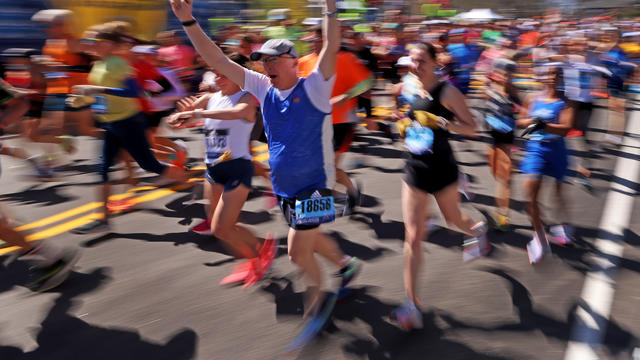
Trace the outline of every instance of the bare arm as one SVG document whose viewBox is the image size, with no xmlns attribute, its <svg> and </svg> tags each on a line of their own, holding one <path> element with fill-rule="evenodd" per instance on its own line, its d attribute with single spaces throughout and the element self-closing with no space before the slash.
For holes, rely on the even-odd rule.
<svg viewBox="0 0 640 360">
<path fill-rule="evenodd" d="M 531 107 L 533 103 L 534 98 L 535 94 L 529 94 L 525 99 L 523 103 L 521 108 L 520 117 L 516 122 L 517 127 L 526 127 L 532 124 L 533 119 L 528 116 L 531 112 Z"/>
<path fill-rule="evenodd" d="M 173 114 L 169 122 L 173 126 L 183 126 L 191 122 L 200 118 L 210 118 L 220 120 L 233 120 L 242 119 L 251 122 L 255 122 L 256 118 L 256 113 L 257 104 L 255 100 L 252 96 L 247 94 L 242 97 L 238 103 L 234 107 L 225 109 L 198 110 L 188 111 Z"/>
<path fill-rule="evenodd" d="M 568 104 L 561 112 L 559 116 L 559 124 L 554 124 L 550 123 L 545 126 L 544 129 L 546 131 L 553 134 L 564 136 L 573 128 L 574 110 L 574 104 Z"/>
<path fill-rule="evenodd" d="M 450 131 L 468 136 L 476 136 L 476 124 L 470 111 L 466 104 L 464 95 L 456 88 L 448 84 L 446 84 L 442 94 L 443 104 L 446 108 L 453 112 L 455 116 L 455 122 L 449 122 L 446 128 Z"/>
<path fill-rule="evenodd" d="M 239 86 L 244 88 L 244 69 L 239 65 L 234 62 L 229 60 L 219 47 L 210 39 L 197 23 L 196 24 L 184 27 L 185 31 L 196 50 L 207 64 L 231 80 Z M 193 0 L 169 0 L 173 11 L 177 18 L 182 22 L 193 20 L 192 11 Z"/>
<path fill-rule="evenodd" d="M 334 14 L 330 16 L 325 14 L 323 22 L 323 37 L 325 40 L 321 51 L 319 55 L 318 67 L 324 78 L 326 80 L 330 79 L 335 73 L 337 54 L 340 47 L 340 26 L 337 19 L 337 15 L 336 0 L 325 0 L 325 12 Z"/>
</svg>

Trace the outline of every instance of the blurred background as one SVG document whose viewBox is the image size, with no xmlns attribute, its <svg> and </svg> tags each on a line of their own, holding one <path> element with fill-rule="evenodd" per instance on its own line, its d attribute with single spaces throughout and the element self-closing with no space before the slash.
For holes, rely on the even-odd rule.
<svg viewBox="0 0 640 360">
<path fill-rule="evenodd" d="M 131 23 L 136 34 L 145 39 L 151 39 L 160 31 L 166 29 L 180 29 L 178 22 L 169 9 L 167 0 L 0 0 L 0 30 L 3 35 L 0 41 L 0 50 L 13 47 L 29 48 L 41 48 L 45 39 L 43 27 L 30 21 L 32 15 L 40 10 L 50 8 L 70 9 L 76 14 L 74 28 L 77 35 L 90 26 L 116 20 L 123 20 Z M 489 8 L 508 19 L 542 15 L 548 8 L 562 8 L 565 16 L 572 17 L 583 17 L 608 15 L 629 18 L 640 16 L 639 2 L 634 0 L 554 0 L 532 1 L 486 0 L 432 0 L 428 1 L 398 0 L 352 0 L 338 2 L 343 11 L 340 17 L 371 22 L 383 19 L 387 10 L 401 10 L 403 14 L 432 18 L 448 18 L 475 8 Z M 214 32 L 218 27 L 239 22 L 258 28 L 267 26 L 270 21 L 286 16 L 294 22 L 300 24 L 307 18 L 319 17 L 321 9 L 320 0 L 202 0 L 194 2 L 194 15 L 207 31 Z"/>
</svg>

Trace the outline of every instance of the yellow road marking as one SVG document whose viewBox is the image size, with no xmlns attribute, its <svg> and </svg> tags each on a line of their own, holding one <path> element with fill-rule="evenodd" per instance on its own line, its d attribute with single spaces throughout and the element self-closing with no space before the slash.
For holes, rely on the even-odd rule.
<svg viewBox="0 0 640 360">
<path fill-rule="evenodd" d="M 26 241 L 33 241 L 40 240 L 52 237 L 84 225 L 103 216 L 100 212 L 94 212 L 83 216 L 44 230 L 31 234 L 26 237 Z M 21 231 L 40 227 L 57 222 L 75 215 L 101 207 L 103 202 L 93 202 L 65 212 L 16 228 L 16 230 Z M 152 201 L 164 197 L 192 186 L 196 182 L 203 181 L 203 178 L 193 178 L 188 180 L 188 183 L 176 185 L 169 188 L 162 188 L 141 196 L 132 198 L 131 201 L 135 204 Z M 0 248 L 0 255 L 16 250 L 19 247 L 11 246 L 12 247 Z M 117 197 L 127 194 L 118 194 Z M 112 195 L 110 199 L 115 198 Z"/>
<path fill-rule="evenodd" d="M 93 210 L 102 206 L 102 202 L 93 202 L 61 213 L 24 225 L 14 229 L 17 231 L 24 231 L 37 228 L 52 224 L 65 219 L 88 211 Z"/>
<path fill-rule="evenodd" d="M 143 186 L 131 189 L 124 193 L 111 195 L 109 200 L 122 200 L 128 198 L 135 204 L 152 201 L 161 198 L 190 187 L 194 182 L 203 181 L 205 178 L 190 178 L 187 184 L 176 185 L 169 188 L 159 188 L 155 186 Z M 25 231 L 43 227 L 101 207 L 103 202 L 92 202 L 81 206 L 15 228 L 16 231 Z M 84 216 L 27 236 L 28 241 L 38 240 L 57 235 L 83 225 L 95 219 L 96 213 L 92 213 Z M 0 255 L 10 252 L 17 249 L 17 247 L 8 247 L 2 248 L 2 241 L 0 238 Z M 268 152 L 254 156 L 254 160 L 259 162 L 267 160 L 269 156 Z M 268 151 L 268 146 L 265 144 L 251 148 L 257 152 Z M 205 165 L 189 169 L 192 171 L 202 171 L 206 169 Z M 135 197 L 135 193 L 152 190 L 156 190 L 149 193 Z"/>
<path fill-rule="evenodd" d="M 81 217 L 50 228 L 42 231 L 31 234 L 26 237 L 26 240 L 30 242 L 44 239 L 52 237 L 76 228 L 84 225 L 94 220 L 102 217 L 101 213 L 91 213 Z M 3 255 L 21 248 L 14 246 L 4 248 L 0 248 L 0 255 Z"/>
</svg>

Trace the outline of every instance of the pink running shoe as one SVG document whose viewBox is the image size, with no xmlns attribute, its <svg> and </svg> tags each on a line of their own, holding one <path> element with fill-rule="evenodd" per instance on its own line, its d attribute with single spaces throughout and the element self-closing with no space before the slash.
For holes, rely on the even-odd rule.
<svg viewBox="0 0 640 360">
<path fill-rule="evenodd" d="M 190 231 L 200 235 L 212 235 L 211 229 L 210 226 L 210 219 L 206 219 L 208 220 L 204 220 L 200 223 L 194 226 L 189 229 Z"/>
</svg>

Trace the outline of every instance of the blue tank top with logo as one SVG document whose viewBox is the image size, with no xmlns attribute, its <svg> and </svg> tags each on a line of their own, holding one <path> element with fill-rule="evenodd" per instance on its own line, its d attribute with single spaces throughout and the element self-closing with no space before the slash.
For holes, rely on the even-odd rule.
<svg viewBox="0 0 640 360">
<path fill-rule="evenodd" d="M 263 119 L 269 147 L 269 162 L 274 193 L 287 198 L 293 198 L 302 193 L 319 189 L 332 188 L 335 181 L 335 173 L 333 157 L 332 141 L 333 135 L 330 114 L 325 113 L 315 107 L 311 101 L 303 85 L 306 79 L 302 78 L 285 100 L 280 98 L 277 91 L 272 86 L 267 92 L 263 106 Z"/>
<path fill-rule="evenodd" d="M 566 104 L 563 100 L 559 100 L 552 102 L 546 102 L 536 98 L 533 103 L 529 116 L 539 118 L 549 124 L 558 124 L 561 111 L 564 109 Z M 563 137 L 559 135 L 550 133 L 544 130 L 538 130 L 530 135 L 530 140 L 539 141 L 559 141 L 563 139 Z"/>
</svg>

